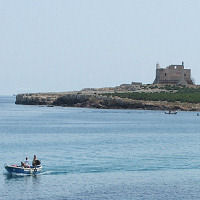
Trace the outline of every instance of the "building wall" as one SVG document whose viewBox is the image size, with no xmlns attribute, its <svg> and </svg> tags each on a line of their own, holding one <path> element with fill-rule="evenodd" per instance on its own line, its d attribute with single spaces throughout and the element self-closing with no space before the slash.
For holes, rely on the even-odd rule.
<svg viewBox="0 0 200 200">
<path fill-rule="evenodd" d="M 192 80 L 191 79 L 191 69 L 184 69 L 184 76 L 185 80 L 189 83 L 187 84 L 193 84 Z"/>
<path fill-rule="evenodd" d="M 156 83 L 165 84 L 193 84 L 191 78 L 191 70 L 189 69 L 184 69 L 184 65 L 171 65 L 166 68 L 164 68 L 156 69 L 156 78 L 154 82 L 156 85 Z"/>
</svg>

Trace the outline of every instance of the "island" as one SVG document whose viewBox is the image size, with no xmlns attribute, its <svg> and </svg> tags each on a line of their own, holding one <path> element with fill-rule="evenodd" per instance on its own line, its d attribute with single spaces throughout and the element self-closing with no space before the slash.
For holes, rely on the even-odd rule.
<svg viewBox="0 0 200 200">
<path fill-rule="evenodd" d="M 155 110 L 171 110 L 194 111 L 200 111 L 200 86 L 194 85 L 179 85 L 169 84 L 165 85 L 161 84 L 145 84 L 134 82 L 130 84 L 123 84 L 119 86 L 114 87 L 98 88 L 86 88 L 79 91 L 68 92 L 58 93 L 32 93 L 20 94 L 16 95 L 16 104 L 31 105 L 43 105 L 51 107 L 55 106 L 72 107 L 96 108 L 103 109 L 132 109 Z"/>
<path fill-rule="evenodd" d="M 70 107 L 101 108 L 99 109 L 132 109 L 155 110 L 167 110 L 172 111 L 176 110 L 191 111 L 200 111 L 200 86 L 194 84 L 194 82 L 191 77 L 191 69 L 185 69 L 184 62 L 180 63 L 182 64 L 170 65 L 164 68 L 157 63 L 156 66 L 156 76 L 153 84 L 143 84 L 139 82 L 133 82 L 130 84 L 122 84 L 119 86 L 114 87 L 98 88 L 85 88 L 80 91 L 57 93 L 46 93 L 24 94 L 18 94 L 16 97 L 16 104 L 33 105 L 59 106 Z"/>
</svg>

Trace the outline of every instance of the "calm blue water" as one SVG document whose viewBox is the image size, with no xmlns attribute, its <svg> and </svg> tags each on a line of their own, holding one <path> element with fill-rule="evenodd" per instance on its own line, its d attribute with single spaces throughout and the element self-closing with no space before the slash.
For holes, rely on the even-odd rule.
<svg viewBox="0 0 200 200">
<path fill-rule="evenodd" d="M 14 105 L 15 97 L 0 97 L 0 200 L 24 200 L 35 199 L 39 200 L 48 199 L 62 200 L 66 199 L 71 200 L 95 200 L 100 199 L 127 200 L 148 199 L 146 200 L 169 199 L 200 199 L 200 117 L 197 117 L 195 112 L 180 112 L 176 115 L 166 115 L 161 111 L 115 110 L 102 110 L 75 108 L 47 107 Z M 32 160 L 35 153 L 42 162 L 44 169 L 43 173 L 35 177 L 31 176 L 19 176 L 11 177 L 7 175 L 4 169 L 4 163 L 12 164 L 19 163 L 27 156 Z"/>
</svg>

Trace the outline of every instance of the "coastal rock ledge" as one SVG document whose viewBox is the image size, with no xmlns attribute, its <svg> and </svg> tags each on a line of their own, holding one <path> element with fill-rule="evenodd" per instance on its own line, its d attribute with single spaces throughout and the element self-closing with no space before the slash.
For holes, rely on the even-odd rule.
<svg viewBox="0 0 200 200">
<path fill-rule="evenodd" d="M 159 101 L 152 101 L 136 100 L 125 98 L 116 97 L 108 96 L 101 94 L 81 94 L 78 92 L 74 92 L 72 93 L 44 93 L 22 94 L 18 94 L 16 97 L 16 104 L 29 105 L 41 105 L 52 106 L 75 107 L 95 108 L 108 109 L 131 109 L 154 110 L 173 110 L 194 111 L 200 111 L 200 104 L 188 103 L 173 102 Z"/>
</svg>

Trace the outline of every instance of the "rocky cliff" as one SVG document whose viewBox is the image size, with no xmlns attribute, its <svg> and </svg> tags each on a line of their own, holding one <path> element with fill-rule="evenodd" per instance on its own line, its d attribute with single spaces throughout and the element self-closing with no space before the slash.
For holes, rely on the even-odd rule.
<svg viewBox="0 0 200 200">
<path fill-rule="evenodd" d="M 133 109 L 156 110 L 175 110 L 196 111 L 200 111 L 200 104 L 185 103 L 175 102 L 155 101 L 151 101 L 135 100 L 117 97 L 105 96 L 102 94 L 80 94 L 78 91 L 77 93 L 48 93 L 26 94 L 20 94 L 16 96 L 16 104 L 31 105 L 40 105 L 53 106 L 76 107 L 96 108 L 113 109 Z"/>
</svg>

